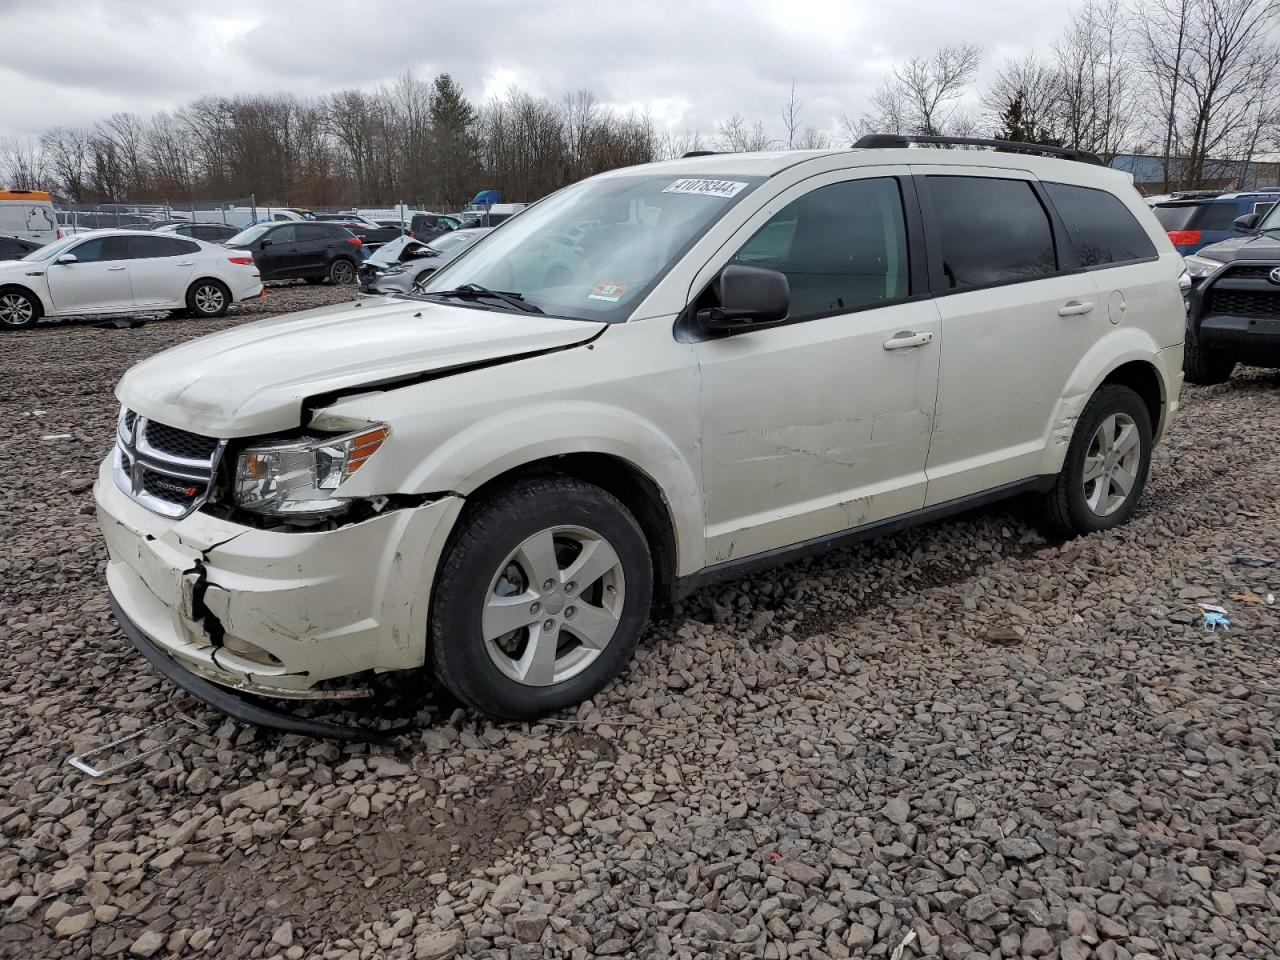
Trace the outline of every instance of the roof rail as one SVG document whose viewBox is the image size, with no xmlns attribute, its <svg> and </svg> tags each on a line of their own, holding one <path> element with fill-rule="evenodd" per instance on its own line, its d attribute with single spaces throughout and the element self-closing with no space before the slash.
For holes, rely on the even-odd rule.
<svg viewBox="0 0 1280 960">
<path fill-rule="evenodd" d="M 854 143 L 852 147 L 866 149 L 882 149 L 906 147 L 912 144 L 929 144 L 943 146 L 980 146 L 1000 151 L 1049 156 L 1105 166 L 1101 158 L 1095 154 L 1081 149 L 998 139 L 962 137 L 887 134 L 867 134 Z"/>
<path fill-rule="evenodd" d="M 713 155 L 721 153 L 722 151 L 702 149 L 686 151 L 681 157 L 681 159 Z"/>
</svg>

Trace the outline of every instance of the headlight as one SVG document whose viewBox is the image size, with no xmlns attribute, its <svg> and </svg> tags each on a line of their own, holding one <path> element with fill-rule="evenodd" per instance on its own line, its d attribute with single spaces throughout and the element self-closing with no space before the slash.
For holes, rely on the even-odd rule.
<svg viewBox="0 0 1280 960">
<path fill-rule="evenodd" d="M 379 273 L 384 276 L 401 274 L 407 271 L 408 267 L 402 264 L 379 268 Z"/>
<path fill-rule="evenodd" d="M 1207 277 L 1223 266 L 1222 262 L 1194 255 L 1184 257 L 1185 267 L 1193 280 L 1198 280 Z"/>
<path fill-rule="evenodd" d="M 391 431 L 385 424 L 376 424 L 359 432 L 341 436 L 269 444 L 248 448 L 239 455 L 234 484 L 234 500 L 241 507 L 255 513 L 280 516 L 320 516 L 340 512 L 346 508 L 347 501 L 332 496 L 339 485 L 358 470 L 380 447 Z"/>
</svg>

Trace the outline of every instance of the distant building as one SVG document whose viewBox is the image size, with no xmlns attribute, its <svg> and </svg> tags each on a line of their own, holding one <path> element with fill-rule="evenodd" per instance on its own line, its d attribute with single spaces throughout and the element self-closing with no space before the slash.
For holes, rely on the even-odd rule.
<svg viewBox="0 0 1280 960">
<path fill-rule="evenodd" d="M 1206 188 L 1248 190 L 1260 187 L 1280 185 L 1280 153 L 1256 154 L 1252 160 L 1209 159 L 1204 162 L 1201 177 L 1197 179 L 1186 174 L 1186 160 L 1179 158 L 1170 158 L 1170 185 L 1172 189 L 1187 188 L 1193 185 Z M 1118 154 L 1112 159 L 1111 166 L 1131 174 L 1138 189 L 1145 193 L 1153 193 L 1162 188 L 1164 180 L 1164 165 L 1161 157 L 1137 154 Z"/>
</svg>

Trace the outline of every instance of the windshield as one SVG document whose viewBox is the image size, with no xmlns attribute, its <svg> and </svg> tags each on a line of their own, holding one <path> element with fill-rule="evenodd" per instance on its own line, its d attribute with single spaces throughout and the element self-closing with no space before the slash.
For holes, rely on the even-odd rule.
<svg viewBox="0 0 1280 960">
<path fill-rule="evenodd" d="M 263 236 L 274 225 L 270 224 L 262 224 L 247 228 L 226 241 L 226 245 L 231 246 L 246 246 L 251 244 Z"/>
<path fill-rule="evenodd" d="M 1258 230 L 1262 232 L 1275 233 L 1280 233 L 1280 203 L 1275 203 L 1266 214 L 1258 226 Z"/>
<path fill-rule="evenodd" d="M 77 234 L 53 242 L 35 250 L 22 259 L 26 261 L 38 262 L 52 259 L 64 252 L 71 246 L 85 238 L 85 234 Z"/>
<path fill-rule="evenodd" d="M 508 221 L 482 243 L 471 247 L 432 277 L 422 295 L 454 289 L 468 284 L 519 295 L 525 302 L 551 315 L 608 322 L 622 322 L 669 269 L 709 227 L 761 181 L 759 177 L 695 178 L 640 173 L 632 175 L 612 175 L 575 184 L 545 199 Z M 476 300 L 478 307 L 501 309 L 500 301 Z"/>
</svg>

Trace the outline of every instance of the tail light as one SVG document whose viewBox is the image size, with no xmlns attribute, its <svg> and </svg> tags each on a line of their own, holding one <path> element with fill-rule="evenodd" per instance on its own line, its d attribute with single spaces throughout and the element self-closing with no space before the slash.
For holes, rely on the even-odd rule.
<svg viewBox="0 0 1280 960">
<path fill-rule="evenodd" d="M 1166 232 L 1174 246 L 1185 246 L 1196 245 L 1201 243 L 1202 231 L 1198 230 L 1171 230 Z"/>
<path fill-rule="evenodd" d="M 233 257 L 229 257 L 228 259 L 230 263 L 238 265 L 251 265 L 255 262 L 251 256 L 237 256 Z"/>
<path fill-rule="evenodd" d="M 362 242 L 360 238 L 355 236 L 353 236 L 346 239 L 346 243 L 350 245 L 358 247 L 362 246 Z"/>
</svg>

